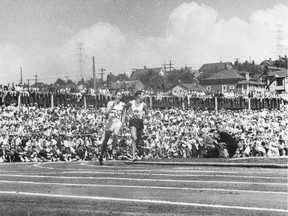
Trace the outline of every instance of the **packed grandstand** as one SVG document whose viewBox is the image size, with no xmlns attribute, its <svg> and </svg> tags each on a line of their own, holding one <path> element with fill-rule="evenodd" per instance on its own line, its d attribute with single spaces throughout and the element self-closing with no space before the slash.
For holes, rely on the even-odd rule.
<svg viewBox="0 0 288 216">
<path fill-rule="evenodd" d="M 261 156 L 268 157 L 288 155 L 288 115 L 286 95 L 278 96 L 272 95 L 268 98 L 256 98 L 267 102 L 266 106 L 250 109 L 238 107 L 238 109 L 215 109 L 212 103 L 210 108 L 205 103 L 202 107 L 191 100 L 185 104 L 182 96 L 171 95 L 164 93 L 153 94 L 146 90 L 146 95 L 150 96 L 146 103 L 151 102 L 151 95 L 155 95 L 153 104 L 161 103 L 160 107 L 150 106 L 144 121 L 144 135 L 138 147 L 138 159 L 163 158 L 222 157 L 254 157 Z M 10 88 L 2 92 L 2 106 L 0 110 L 0 158 L 0 162 L 59 161 L 95 160 L 99 157 L 106 119 L 104 113 L 106 103 L 110 95 L 109 90 L 104 90 L 98 94 L 108 96 L 95 98 L 102 101 L 95 104 L 82 104 L 83 94 L 73 94 L 74 100 L 67 100 L 69 92 L 64 91 L 60 94 L 65 96 L 65 104 L 63 101 L 53 104 L 49 95 L 44 103 L 41 97 L 48 92 L 40 93 L 35 90 L 19 91 Z M 119 133 L 117 145 L 111 141 L 105 156 L 106 160 L 131 160 L 131 138 L 128 125 L 124 125 Z M 231 135 L 237 146 L 232 153 L 221 147 L 217 127 L 219 123 L 225 131 Z M 190 92 L 191 97 L 201 100 L 215 97 L 212 95 L 194 95 Z M 24 101 L 25 93 L 27 98 L 34 94 L 33 101 Z M 233 100 L 235 104 L 239 103 L 241 98 L 235 96 Z M 12 93 L 16 94 L 14 98 L 7 95 Z M 126 95 L 131 96 L 129 92 L 122 92 Z M 228 98 L 222 95 L 224 101 Z M 23 97 L 19 101 L 19 94 Z M 171 106 L 166 107 L 169 102 Z M 163 105 L 164 97 L 166 101 Z"/>
</svg>

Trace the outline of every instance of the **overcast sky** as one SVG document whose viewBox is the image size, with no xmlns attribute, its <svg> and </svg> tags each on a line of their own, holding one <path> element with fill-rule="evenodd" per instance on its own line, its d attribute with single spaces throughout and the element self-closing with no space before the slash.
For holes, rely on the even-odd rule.
<svg viewBox="0 0 288 216">
<path fill-rule="evenodd" d="M 98 77 L 100 77 L 99 68 L 105 68 L 106 76 L 109 71 L 116 74 L 125 72 L 130 75 L 132 68 L 155 67 L 160 67 L 171 60 L 175 68 L 189 66 L 198 70 L 202 64 L 223 61 L 234 62 L 237 57 L 242 61 L 251 59 L 258 63 L 265 59 L 274 58 L 287 52 L 288 13 L 287 0 L 196 0 L 192 1 L 178 0 L 0 0 L 0 83 L 20 83 L 20 67 L 23 67 L 23 78 L 25 82 L 37 75 L 40 82 L 49 83 L 54 82 L 58 78 L 80 79 L 79 66 L 79 43 L 83 44 L 82 54 L 83 59 L 82 63 L 83 75 L 86 79 L 92 77 L 92 57 L 94 55 Z"/>
</svg>

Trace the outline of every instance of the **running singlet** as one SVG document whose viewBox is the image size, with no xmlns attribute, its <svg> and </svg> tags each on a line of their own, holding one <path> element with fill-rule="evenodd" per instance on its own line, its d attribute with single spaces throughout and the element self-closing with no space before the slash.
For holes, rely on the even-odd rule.
<svg viewBox="0 0 288 216">
<path fill-rule="evenodd" d="M 120 121 L 122 114 L 122 112 L 125 106 L 125 103 L 121 102 L 117 103 L 119 104 L 114 105 L 114 106 L 109 114 L 108 119 L 114 118 L 112 119 L 119 119 Z M 107 105 L 107 108 L 109 108 L 113 106 L 114 101 L 109 101 Z"/>
<path fill-rule="evenodd" d="M 142 119 L 145 114 L 143 107 L 144 107 L 144 103 L 143 101 L 140 105 L 136 106 L 136 101 L 134 100 L 132 101 L 131 102 L 131 108 L 132 112 L 130 116 L 133 119 Z"/>
</svg>

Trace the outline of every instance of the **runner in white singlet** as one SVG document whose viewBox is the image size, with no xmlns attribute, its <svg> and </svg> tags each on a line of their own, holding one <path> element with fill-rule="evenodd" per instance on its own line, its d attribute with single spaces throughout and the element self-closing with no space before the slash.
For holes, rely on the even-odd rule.
<svg viewBox="0 0 288 216">
<path fill-rule="evenodd" d="M 127 110 L 129 110 L 129 126 L 132 138 L 132 158 L 133 162 L 137 160 L 135 153 L 136 149 L 137 149 L 142 136 L 143 130 L 144 129 L 143 118 L 145 117 L 147 109 L 147 105 L 146 104 L 143 100 L 144 93 L 140 90 L 135 93 L 135 100 L 133 100 L 128 103 Z"/>
<path fill-rule="evenodd" d="M 117 141 L 118 138 L 117 135 L 122 126 L 123 121 L 124 123 L 126 112 L 126 107 L 125 103 L 121 102 L 122 97 L 122 93 L 117 91 L 116 91 L 114 95 L 115 95 L 115 99 L 114 101 L 110 101 L 107 103 L 107 107 L 105 113 L 105 114 L 107 118 L 107 122 L 105 126 L 105 133 L 103 142 L 101 148 L 101 153 L 99 159 L 100 166 L 101 165 L 103 165 L 103 156 L 105 152 L 107 145 L 108 140 L 110 139 L 111 135 L 113 135 L 113 140 L 112 151 L 113 153 L 113 148 L 115 148 Z"/>
</svg>

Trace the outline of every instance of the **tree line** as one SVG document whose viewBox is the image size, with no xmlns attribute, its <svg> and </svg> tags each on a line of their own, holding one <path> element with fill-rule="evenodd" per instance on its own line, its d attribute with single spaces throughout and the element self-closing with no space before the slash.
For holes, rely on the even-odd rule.
<svg viewBox="0 0 288 216">
<path fill-rule="evenodd" d="M 197 71 L 193 71 L 187 66 L 180 69 L 174 69 L 170 71 L 166 72 L 166 74 L 162 75 L 152 69 L 148 69 L 146 73 L 139 75 L 138 79 L 144 84 L 146 88 L 155 90 L 160 91 L 166 91 L 171 89 L 179 83 L 192 83 L 201 84 L 201 81 L 219 71 L 208 71 L 198 75 Z M 233 65 L 234 69 L 241 72 L 242 71 L 250 72 L 250 76 L 257 81 L 267 77 L 268 72 L 268 68 L 260 65 L 255 64 L 254 59 L 252 62 L 246 61 L 242 63 L 237 61 L 235 61 Z M 66 80 L 59 78 L 53 83 L 49 85 L 55 89 L 69 86 L 72 91 L 77 91 L 78 86 L 81 84 L 87 88 L 94 88 L 94 82 L 93 78 L 86 80 L 82 79 L 77 82 L 75 82 L 69 79 Z M 130 81 L 129 77 L 125 73 L 116 75 L 109 73 L 106 80 L 103 81 L 99 79 L 96 80 L 98 88 L 110 88 L 112 83 L 119 81 Z M 277 63 L 279 64 L 275 66 L 287 68 L 287 62 L 283 64 Z"/>
</svg>

